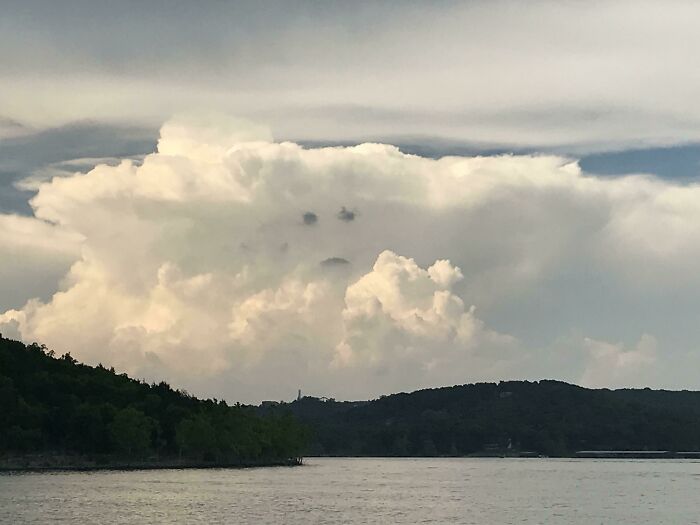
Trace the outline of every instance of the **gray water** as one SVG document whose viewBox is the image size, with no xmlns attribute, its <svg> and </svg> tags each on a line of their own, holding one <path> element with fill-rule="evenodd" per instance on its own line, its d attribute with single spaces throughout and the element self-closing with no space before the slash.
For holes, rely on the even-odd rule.
<svg viewBox="0 0 700 525">
<path fill-rule="evenodd" d="M 0 523 L 127 523 L 131 524 L 180 523 L 330 524 L 353 523 L 565 524 L 681 524 L 700 523 L 700 463 L 692 461 L 649 460 L 467 459 L 309 459 L 304 467 L 237 470 L 176 470 L 0 474 Z"/>
</svg>

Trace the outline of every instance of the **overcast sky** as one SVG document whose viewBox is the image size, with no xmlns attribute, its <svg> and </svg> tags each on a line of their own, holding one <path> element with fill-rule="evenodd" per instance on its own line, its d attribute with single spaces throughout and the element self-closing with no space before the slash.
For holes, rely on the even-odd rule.
<svg viewBox="0 0 700 525">
<path fill-rule="evenodd" d="M 208 2 L 2 2 L 0 21 L 0 333 L 42 343 L 91 363 L 106 363 L 145 379 L 166 379 L 197 394 L 246 401 L 292 398 L 297 390 L 340 398 L 365 398 L 396 391 L 485 380 L 555 378 L 592 386 L 644 386 L 700 389 L 700 353 L 700 188 L 697 184 L 700 158 L 700 70 L 694 66 L 700 46 L 700 6 L 694 2 Z"/>
</svg>

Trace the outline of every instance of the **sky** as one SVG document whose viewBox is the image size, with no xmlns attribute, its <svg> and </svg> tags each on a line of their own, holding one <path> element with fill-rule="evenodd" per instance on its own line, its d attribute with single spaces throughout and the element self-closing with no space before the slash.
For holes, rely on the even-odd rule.
<svg viewBox="0 0 700 525">
<path fill-rule="evenodd" d="M 700 252 L 700 70 L 693 67 L 700 41 L 695 25 L 700 9 L 695 2 L 211 2 L 39 2 L 1 2 L 0 33 L 0 334 L 39 343 L 92 364 L 102 363 L 149 381 L 164 379 L 197 395 L 247 402 L 290 399 L 298 392 L 341 399 L 366 399 L 389 393 L 478 381 L 558 379 L 592 387 L 699 388 L 700 278 L 696 268 Z"/>
</svg>

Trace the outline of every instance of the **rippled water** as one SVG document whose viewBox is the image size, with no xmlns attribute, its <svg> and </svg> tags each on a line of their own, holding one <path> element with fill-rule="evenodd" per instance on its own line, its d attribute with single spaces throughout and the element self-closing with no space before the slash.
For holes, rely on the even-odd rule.
<svg viewBox="0 0 700 525">
<path fill-rule="evenodd" d="M 700 463 L 691 461 L 510 459 L 309 459 L 305 467 L 238 470 L 170 470 L 114 472 L 0 474 L 0 523 L 254 523 L 258 524 L 363 523 L 562 524 L 687 524 L 700 522 Z"/>
</svg>

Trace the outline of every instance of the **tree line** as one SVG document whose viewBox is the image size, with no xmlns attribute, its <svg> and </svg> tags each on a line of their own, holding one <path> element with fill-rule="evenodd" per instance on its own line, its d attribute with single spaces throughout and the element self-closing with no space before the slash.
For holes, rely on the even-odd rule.
<svg viewBox="0 0 700 525">
<path fill-rule="evenodd" d="M 641 389 L 588 389 L 558 381 L 545 380 L 536 382 L 518 381 L 472 384 L 389 395 L 369 402 L 342 402 L 306 397 L 279 408 L 291 411 L 313 430 L 308 455 L 353 456 L 444 456 L 530 454 L 553 456 L 571 456 L 582 450 L 639 450 L 700 451 L 700 392 Z"/>
<path fill-rule="evenodd" d="M 568 457 L 582 450 L 641 450 L 700 451 L 700 392 L 641 389 L 588 389 L 557 381 L 514 381 L 472 384 L 388 395 L 372 401 L 339 401 L 305 397 L 294 402 L 252 407 L 212 399 L 200 400 L 163 382 L 147 384 L 100 365 L 96 367 L 80 364 L 68 354 L 57 356 L 41 345 L 27 345 L 0 337 L 0 455 L 44 453 L 78 454 L 108 458 L 173 458 L 184 461 L 226 464 L 257 464 L 274 463 L 306 455 L 352 456 L 453 456 L 526 453 Z"/>
<path fill-rule="evenodd" d="M 0 454 L 44 453 L 89 455 L 105 458 L 136 459 L 159 459 L 166 458 L 226 464 L 259 464 L 281 462 L 300 457 L 306 445 L 308 430 L 288 411 L 278 411 L 273 414 L 259 414 L 254 407 L 237 404 L 233 406 L 216 399 L 200 400 L 183 391 L 174 389 L 164 382 L 150 384 L 132 379 L 101 365 L 94 367 L 79 363 L 68 354 L 57 356 L 45 347 L 37 344 L 27 345 L 0 337 Z"/>
</svg>

